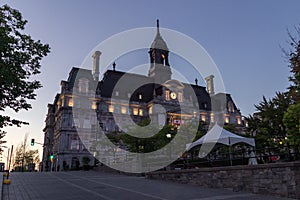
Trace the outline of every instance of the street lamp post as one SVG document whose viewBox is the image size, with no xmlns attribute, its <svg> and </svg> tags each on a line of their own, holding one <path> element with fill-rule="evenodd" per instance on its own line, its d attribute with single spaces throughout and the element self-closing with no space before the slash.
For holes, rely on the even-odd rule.
<svg viewBox="0 0 300 200">
<path fill-rule="evenodd" d="M 53 149 L 51 152 L 51 147 L 49 146 L 54 144 L 51 144 L 50 139 L 47 135 L 47 141 L 49 141 L 45 144 L 43 144 L 35 142 L 35 143 L 40 144 L 44 146 L 46 146 L 47 152 L 47 158 L 45 162 L 45 166 L 48 166 L 49 167 L 48 163 L 50 160 L 50 171 L 52 171 L 52 165 L 51 158 L 50 158 L 53 154 Z M 53 160 L 53 157 L 52 158 Z"/>
<path fill-rule="evenodd" d="M 168 140 L 169 143 L 171 141 L 172 135 L 171 133 L 167 133 L 166 136 Z M 172 153 L 171 149 L 171 145 L 170 144 L 168 149 L 169 153 L 169 157 L 170 161 L 172 158 L 171 153 Z M 171 171 L 171 163 L 169 167 L 170 169 Z"/>
</svg>

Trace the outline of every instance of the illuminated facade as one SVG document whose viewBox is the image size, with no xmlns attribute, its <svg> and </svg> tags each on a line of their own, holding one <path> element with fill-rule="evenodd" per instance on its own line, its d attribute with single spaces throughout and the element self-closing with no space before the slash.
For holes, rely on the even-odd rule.
<svg viewBox="0 0 300 200">
<path fill-rule="evenodd" d="M 169 53 L 167 45 L 160 34 L 159 29 L 159 25 L 157 25 L 157 34 L 149 50 L 150 66 L 148 76 L 117 71 L 115 63 L 113 65 L 113 70 L 108 70 L 104 73 L 103 78 L 99 81 L 99 60 L 102 52 L 96 51 L 93 56 L 94 62 L 93 70 L 82 69 L 73 67 L 71 70 L 67 81 L 61 81 L 61 91 L 56 96 L 53 104 L 48 104 L 48 113 L 45 122 L 44 135 L 43 170 L 63 170 L 77 168 L 82 165 L 82 157 L 90 157 L 90 165 L 94 165 L 94 158 L 90 153 L 91 149 L 86 149 L 78 135 L 78 131 L 83 132 L 83 135 L 91 138 L 91 142 L 97 139 L 97 131 L 100 127 L 105 133 L 119 133 L 126 132 L 126 127 L 122 127 L 114 120 L 119 119 L 126 125 L 126 120 L 132 120 L 135 122 L 139 122 L 149 117 L 162 125 L 171 124 L 178 126 L 191 118 L 195 118 L 208 124 L 216 121 L 214 113 L 211 112 L 212 108 L 211 101 L 212 97 L 216 97 L 222 94 L 214 94 L 213 76 L 206 77 L 207 87 L 199 86 L 196 79 L 195 84 L 185 83 L 172 79 L 172 73 L 169 61 Z M 224 94 L 226 101 L 226 112 L 224 116 L 224 122 L 231 124 L 242 125 L 242 117 L 240 112 L 237 108 L 230 94 Z M 198 109 L 188 113 L 181 113 L 179 105 L 183 105 L 187 109 L 193 109 L 192 105 L 196 100 L 198 104 Z M 155 105 L 161 105 L 164 109 L 165 113 L 160 113 Z M 140 85 L 133 91 L 129 90 L 131 85 Z M 193 91 L 197 99 L 192 99 L 189 89 Z M 50 163 L 49 156 L 54 154 L 54 159 Z M 120 84 L 122 81 L 127 84 Z"/>
</svg>

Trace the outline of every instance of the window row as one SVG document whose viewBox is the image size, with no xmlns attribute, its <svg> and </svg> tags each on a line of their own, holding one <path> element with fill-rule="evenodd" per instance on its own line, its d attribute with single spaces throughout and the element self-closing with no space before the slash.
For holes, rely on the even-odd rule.
<svg viewBox="0 0 300 200">
<path fill-rule="evenodd" d="M 128 109 L 128 107 L 124 106 L 120 106 L 108 105 L 108 112 L 115 113 L 128 114 L 132 114 L 136 116 L 144 116 L 145 112 L 144 114 L 144 109 L 136 107 L 135 107 Z"/>
<path fill-rule="evenodd" d="M 241 117 L 235 117 L 234 116 L 234 121 L 232 121 L 233 118 L 229 117 L 231 116 L 225 115 L 224 118 L 224 122 L 228 124 L 231 123 L 235 123 L 239 125 L 243 124 L 242 123 L 242 121 Z M 215 118 L 214 114 L 210 114 L 210 116 L 204 114 L 200 114 L 200 120 L 203 122 L 209 122 L 213 123 L 215 122 Z"/>
</svg>

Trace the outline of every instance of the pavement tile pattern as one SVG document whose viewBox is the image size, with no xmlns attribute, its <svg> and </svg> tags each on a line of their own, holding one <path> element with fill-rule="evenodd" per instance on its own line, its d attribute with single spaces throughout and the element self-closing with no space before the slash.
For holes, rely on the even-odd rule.
<svg viewBox="0 0 300 200">
<path fill-rule="evenodd" d="M 124 175 L 90 171 L 89 172 L 80 171 L 76 172 L 64 172 L 42 173 L 38 172 L 32 173 L 22 173 L 18 172 L 10 173 L 11 185 L 3 185 L 2 198 L 4 200 L 90 200 L 137 200 L 141 199 L 146 200 L 199 200 L 230 199 L 237 200 L 241 199 L 266 200 L 287 199 L 270 196 L 257 195 L 245 192 L 235 192 L 224 189 L 212 189 L 163 181 L 145 179 L 144 177 L 128 176 Z"/>
</svg>

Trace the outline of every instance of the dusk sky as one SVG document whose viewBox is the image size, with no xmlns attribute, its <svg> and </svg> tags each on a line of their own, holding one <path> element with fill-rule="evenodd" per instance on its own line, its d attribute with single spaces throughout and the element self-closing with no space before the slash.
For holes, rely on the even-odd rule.
<svg viewBox="0 0 300 200">
<path fill-rule="evenodd" d="M 156 26 L 156 19 L 160 19 L 160 27 L 176 30 L 185 34 L 201 44 L 213 59 L 222 75 L 227 93 L 231 94 L 236 104 L 244 116 L 251 114 L 255 111 L 254 104 L 258 104 L 264 95 L 268 98 L 274 96 L 276 91 L 285 91 L 288 86 L 289 67 L 279 46 L 288 49 L 288 38 L 287 29 L 294 33 L 294 26 L 299 25 L 300 19 L 299 7 L 300 1 L 295 0 L 283 1 L 242 1 L 238 0 L 216 1 L 142 1 L 138 0 L 128 1 L 60 1 L 56 0 L 50 1 L 22 1 L 6 0 L 0 5 L 7 4 L 19 10 L 28 22 L 25 32 L 29 34 L 35 39 L 39 39 L 44 43 L 49 43 L 52 52 L 42 60 L 41 74 L 34 78 L 41 81 L 43 87 L 37 91 L 37 99 L 32 102 L 33 109 L 29 111 L 23 111 L 16 114 L 6 111 L 9 115 L 30 122 L 29 126 L 6 128 L 7 135 L 4 139 L 8 141 L 7 146 L 18 145 L 24 137 L 25 133 L 29 133 L 29 138 L 35 138 L 37 142 L 43 142 L 43 135 L 44 121 L 46 116 L 48 103 L 53 103 L 55 95 L 60 92 L 60 80 L 66 80 L 70 71 L 73 66 L 80 66 L 87 54 L 97 45 L 109 37 L 120 32 L 135 28 L 150 27 Z M 136 57 L 135 65 L 149 62 L 147 50 L 143 53 L 136 54 L 143 57 Z M 128 64 L 120 60 L 117 64 L 117 70 L 124 70 Z M 196 76 L 192 73 L 186 77 L 192 84 Z M 37 145 L 32 148 L 42 150 L 41 145 Z M 170 64 L 176 65 L 170 56 Z"/>
</svg>

